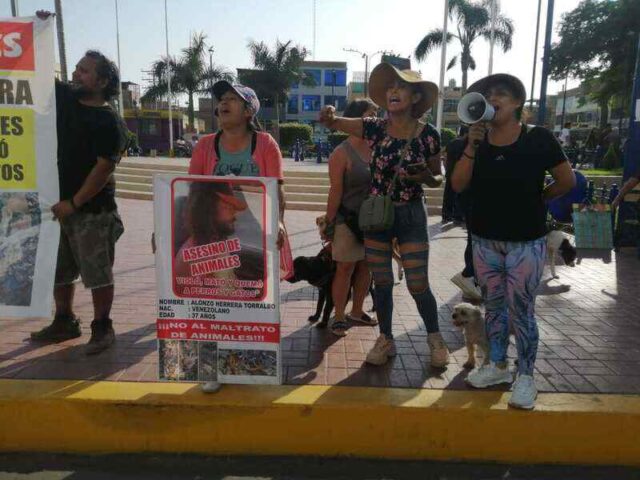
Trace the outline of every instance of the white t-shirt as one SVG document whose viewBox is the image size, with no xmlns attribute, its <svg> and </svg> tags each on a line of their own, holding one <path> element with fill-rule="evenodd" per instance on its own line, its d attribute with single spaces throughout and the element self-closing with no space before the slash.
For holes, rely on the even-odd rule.
<svg viewBox="0 0 640 480">
<path fill-rule="evenodd" d="M 567 128 L 563 128 L 559 136 L 559 139 L 562 146 L 569 146 L 570 142 L 570 130 Z"/>
</svg>

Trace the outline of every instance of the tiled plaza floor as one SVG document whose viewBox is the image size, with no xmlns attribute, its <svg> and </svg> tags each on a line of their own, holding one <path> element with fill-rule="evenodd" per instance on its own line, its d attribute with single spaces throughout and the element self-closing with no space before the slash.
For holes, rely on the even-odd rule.
<svg viewBox="0 0 640 480">
<path fill-rule="evenodd" d="M 431 238 L 430 281 L 438 303 L 441 328 L 452 353 L 452 362 L 444 372 L 429 370 L 425 330 L 404 284 L 396 285 L 394 292 L 395 312 L 394 329 L 399 355 L 384 367 L 365 366 L 362 361 L 377 336 L 377 327 L 353 326 L 345 338 L 339 340 L 328 331 L 310 327 L 306 319 L 315 309 L 316 291 L 307 284 L 281 284 L 282 304 L 283 350 L 285 382 L 291 384 L 315 384 L 465 389 L 463 363 L 467 359 L 462 336 L 451 324 L 449 317 L 453 306 L 461 300 L 459 291 L 448 279 L 461 268 L 466 234 L 460 227 L 441 226 L 437 217 L 429 221 Z M 572 392 L 640 393 L 640 264 L 632 250 L 606 258 L 596 255 L 580 258 L 576 268 L 558 266 L 559 280 L 545 281 L 537 301 L 537 312 L 541 337 L 536 380 L 541 391 Z M 99 379 L 123 381 L 153 381 L 157 379 L 157 360 L 155 336 L 155 290 L 154 261 L 149 242 L 153 219 L 151 201 L 119 200 L 120 210 L 127 230 L 117 246 L 116 275 L 116 300 L 112 311 L 118 340 L 115 347 L 94 357 L 86 357 L 83 352 L 92 315 L 90 294 L 79 286 L 75 305 L 86 333 L 81 338 L 60 344 L 43 346 L 28 342 L 29 332 L 43 326 L 46 320 L 0 320 L 0 377 L 38 379 Z M 320 248 L 312 212 L 287 212 L 287 222 L 295 255 L 314 255 Z"/>
</svg>

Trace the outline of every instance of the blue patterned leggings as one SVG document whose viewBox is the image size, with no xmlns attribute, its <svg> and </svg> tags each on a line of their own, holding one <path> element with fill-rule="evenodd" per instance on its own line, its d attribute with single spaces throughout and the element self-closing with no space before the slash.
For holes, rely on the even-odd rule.
<svg viewBox="0 0 640 480">
<path fill-rule="evenodd" d="M 473 235 L 473 258 L 476 277 L 484 296 L 486 311 L 486 329 L 490 345 L 490 360 L 498 364 L 506 362 L 509 339 L 509 316 L 515 333 L 518 356 L 518 374 L 533 375 L 534 365 L 536 358 L 539 337 L 537 324 L 534 316 L 535 296 L 542 276 L 546 255 L 546 237 L 526 242 L 507 242 L 490 240 Z"/>
</svg>

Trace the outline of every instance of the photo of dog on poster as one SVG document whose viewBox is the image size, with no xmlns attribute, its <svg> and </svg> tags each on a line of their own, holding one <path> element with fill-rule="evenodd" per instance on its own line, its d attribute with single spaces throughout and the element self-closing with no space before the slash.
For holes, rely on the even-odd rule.
<svg viewBox="0 0 640 480">
<path fill-rule="evenodd" d="M 11 306 L 29 306 L 31 301 L 41 220 L 41 213 L 37 192 L 1 192 L 0 197 L 0 305 Z"/>
<path fill-rule="evenodd" d="M 248 180 L 244 182 L 206 179 L 198 180 L 177 179 L 172 184 L 173 283 L 176 296 L 251 301 L 261 300 L 265 293 L 265 267 L 266 259 L 264 230 L 265 214 L 265 192 L 260 183 Z"/>
</svg>

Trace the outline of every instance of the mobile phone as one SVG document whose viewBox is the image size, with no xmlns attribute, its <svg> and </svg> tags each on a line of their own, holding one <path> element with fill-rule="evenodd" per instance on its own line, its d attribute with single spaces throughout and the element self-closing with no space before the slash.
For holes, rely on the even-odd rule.
<svg viewBox="0 0 640 480">
<path fill-rule="evenodd" d="M 407 165 L 406 170 L 409 175 L 414 175 L 419 173 L 423 171 L 427 168 L 427 164 L 423 162 L 421 163 L 416 163 Z"/>
</svg>

